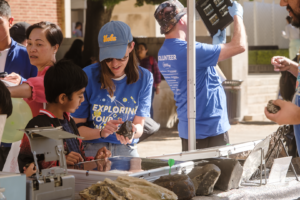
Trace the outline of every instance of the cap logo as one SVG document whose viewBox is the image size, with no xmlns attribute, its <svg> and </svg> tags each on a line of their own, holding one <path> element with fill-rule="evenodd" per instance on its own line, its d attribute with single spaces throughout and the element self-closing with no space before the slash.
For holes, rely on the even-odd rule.
<svg viewBox="0 0 300 200">
<path fill-rule="evenodd" d="M 103 40 L 104 44 L 106 42 L 116 41 L 116 37 L 113 36 L 115 35 L 111 34 L 109 38 L 108 35 L 104 35 L 103 38 Z"/>
</svg>

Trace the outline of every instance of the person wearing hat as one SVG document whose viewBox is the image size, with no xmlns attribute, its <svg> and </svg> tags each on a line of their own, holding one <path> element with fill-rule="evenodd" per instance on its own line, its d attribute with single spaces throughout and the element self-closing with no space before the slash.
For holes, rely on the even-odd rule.
<svg viewBox="0 0 300 200">
<path fill-rule="evenodd" d="M 11 38 L 13 38 L 16 42 L 25 46 L 26 48 L 27 44 L 26 32 L 27 28 L 31 25 L 28 23 L 24 22 L 20 22 L 15 24 L 9 29 Z"/>
<path fill-rule="evenodd" d="M 214 67 L 219 62 L 245 51 L 247 44 L 245 28 L 243 22 L 243 8 L 237 2 L 233 2 L 233 6 L 228 8 L 230 14 L 234 20 L 234 30 L 231 42 L 224 44 L 226 36 L 224 31 L 219 31 L 213 38 L 213 45 L 206 44 L 195 42 L 196 66 L 196 149 L 225 145 L 229 143 L 228 131 L 230 128 L 227 112 L 226 96 L 219 77 Z M 154 15 L 160 26 L 161 33 L 165 35 L 165 40 L 158 54 L 158 66 L 174 94 L 179 122 L 178 127 L 179 135 L 182 141 L 182 151 L 188 151 L 188 130 L 187 107 L 187 22 L 186 8 L 177 0 L 171 0 L 161 3 L 157 8 Z"/>
<path fill-rule="evenodd" d="M 84 137 L 85 152 L 87 156 L 95 154 L 98 149 L 104 146 L 111 151 L 112 156 L 129 156 L 138 157 L 137 144 L 139 138 L 143 133 L 143 129 L 145 117 L 150 117 L 151 98 L 153 79 L 152 75 L 148 70 L 138 66 L 138 60 L 135 52 L 133 39 L 130 28 L 127 24 L 119 21 L 111 21 L 104 25 L 99 32 L 98 39 L 100 50 L 99 58 L 100 62 L 88 66 L 83 69 L 87 75 L 89 80 L 84 95 L 85 100 L 72 116 L 77 124 L 80 135 Z M 117 134 L 118 126 L 126 121 L 132 121 L 133 138 L 128 138 Z"/>
</svg>

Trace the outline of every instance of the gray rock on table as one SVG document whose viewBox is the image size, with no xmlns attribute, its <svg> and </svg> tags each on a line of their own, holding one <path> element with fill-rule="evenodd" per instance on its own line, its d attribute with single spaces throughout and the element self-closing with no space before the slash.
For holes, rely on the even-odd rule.
<svg viewBox="0 0 300 200">
<path fill-rule="evenodd" d="M 215 188 L 220 190 L 227 191 L 231 189 L 235 189 L 239 188 L 240 182 L 242 177 L 243 169 L 243 168 L 238 161 L 234 159 L 222 158 L 213 158 L 215 159 L 211 159 L 203 160 L 203 162 L 197 164 L 197 166 L 204 166 L 208 164 L 213 164 L 217 166 L 221 171 L 221 175 L 220 175 L 218 180 L 215 185 Z"/>
<path fill-rule="evenodd" d="M 82 200 L 112 200 L 116 199 L 121 200 L 159 200 L 163 199 L 176 200 L 179 198 L 174 193 L 164 188 L 154 184 L 146 180 L 134 177 L 126 176 L 119 176 L 116 181 L 111 180 L 107 178 L 103 181 L 94 184 L 80 192 L 79 194 Z"/>
<path fill-rule="evenodd" d="M 153 183 L 165 188 L 173 192 L 178 196 L 178 200 L 188 200 L 192 199 L 195 195 L 195 190 L 194 185 L 192 181 L 189 177 L 189 176 L 181 174 L 182 175 L 176 174 L 174 175 L 170 175 L 162 176 L 158 179 L 153 182 Z"/>
<path fill-rule="evenodd" d="M 201 167 L 194 167 L 193 169 L 188 175 L 191 179 L 193 181 L 196 193 L 196 196 L 204 196 L 212 194 L 215 184 L 217 181 L 221 173 L 221 172 L 220 168 L 213 164 L 208 164 Z"/>
</svg>

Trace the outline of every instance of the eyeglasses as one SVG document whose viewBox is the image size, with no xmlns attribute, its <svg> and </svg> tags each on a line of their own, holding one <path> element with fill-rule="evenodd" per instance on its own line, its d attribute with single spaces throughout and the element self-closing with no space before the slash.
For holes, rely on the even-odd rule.
<svg viewBox="0 0 300 200">
<path fill-rule="evenodd" d="M 113 59 L 116 59 L 118 61 L 124 61 L 130 56 L 128 55 L 129 56 L 124 56 L 124 57 L 120 59 L 112 58 L 108 58 L 104 60 L 107 64 L 108 63 L 112 62 Z"/>
</svg>

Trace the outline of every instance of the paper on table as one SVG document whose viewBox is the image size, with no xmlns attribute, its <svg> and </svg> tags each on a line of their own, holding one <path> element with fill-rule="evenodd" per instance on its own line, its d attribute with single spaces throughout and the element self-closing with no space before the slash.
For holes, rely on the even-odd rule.
<svg viewBox="0 0 300 200">
<path fill-rule="evenodd" d="M 285 181 L 286 175 L 291 162 L 292 157 L 290 156 L 288 157 L 286 157 L 274 159 L 274 162 L 272 167 L 271 170 L 269 178 L 268 183 L 274 183 L 279 182 L 284 183 Z"/>
<path fill-rule="evenodd" d="M 6 121 L 7 116 L 5 113 L 4 115 L 0 115 L 0 144 L 1 142 L 1 141 L 4 129 Z"/>
<path fill-rule="evenodd" d="M 1 80 L 7 87 L 18 86 L 16 84 L 3 80 Z"/>
</svg>

